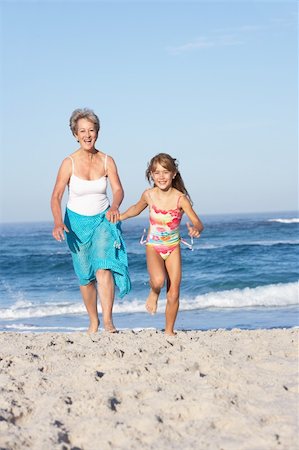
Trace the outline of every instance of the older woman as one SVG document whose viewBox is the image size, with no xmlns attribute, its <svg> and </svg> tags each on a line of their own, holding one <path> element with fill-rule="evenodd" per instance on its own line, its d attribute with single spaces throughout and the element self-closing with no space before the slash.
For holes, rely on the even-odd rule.
<svg viewBox="0 0 299 450">
<path fill-rule="evenodd" d="M 54 220 L 53 237 L 58 241 L 63 240 L 65 235 L 72 255 L 74 270 L 79 280 L 81 294 L 89 316 L 90 324 L 87 332 L 92 333 L 97 332 L 99 325 L 97 302 L 97 294 L 100 299 L 102 311 L 103 324 L 105 331 L 116 332 L 112 318 L 115 289 L 115 284 L 119 289 L 120 298 L 129 292 L 131 287 L 128 271 L 127 255 L 119 223 L 119 208 L 124 196 L 116 165 L 112 157 L 95 148 L 100 127 L 100 123 L 96 114 L 91 110 L 85 108 L 75 110 L 72 114 L 70 120 L 70 129 L 80 145 L 79 149 L 64 159 L 59 169 L 51 200 L 51 207 Z M 62 218 L 61 201 L 67 185 L 69 194 L 64 220 Z M 107 196 L 107 189 L 108 179 L 112 193 L 112 200 L 111 205 Z"/>
</svg>

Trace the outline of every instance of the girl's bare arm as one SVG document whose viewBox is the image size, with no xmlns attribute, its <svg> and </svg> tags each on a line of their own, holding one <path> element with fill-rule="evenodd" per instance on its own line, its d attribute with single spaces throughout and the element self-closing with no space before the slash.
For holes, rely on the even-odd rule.
<svg viewBox="0 0 299 450">
<path fill-rule="evenodd" d="M 139 215 L 148 205 L 148 203 L 146 197 L 147 197 L 146 192 L 144 192 L 141 197 L 139 201 L 135 204 L 128 208 L 124 213 L 120 214 L 120 220 L 122 221 Z"/>
<path fill-rule="evenodd" d="M 202 222 L 195 212 L 190 202 L 186 197 L 182 197 L 181 203 L 181 207 L 188 217 L 192 224 L 192 226 L 188 223 L 187 222 L 188 234 L 192 237 L 196 237 L 196 238 L 200 237 L 201 232 L 203 231 L 204 227 Z"/>
</svg>

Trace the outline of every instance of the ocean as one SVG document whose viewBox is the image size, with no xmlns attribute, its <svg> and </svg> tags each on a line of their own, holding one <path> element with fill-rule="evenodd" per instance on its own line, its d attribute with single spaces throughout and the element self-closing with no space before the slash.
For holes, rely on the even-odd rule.
<svg viewBox="0 0 299 450">
<path fill-rule="evenodd" d="M 176 325 L 176 330 L 186 330 L 282 328 L 297 327 L 299 323 L 299 302 L 298 298 L 299 276 L 299 220 L 297 212 L 201 216 L 205 229 L 200 239 L 195 240 L 193 251 L 182 245 L 183 278 L 181 286 L 180 307 Z M 39 332 L 65 332 L 86 330 L 88 326 L 88 317 L 81 298 L 69 251 L 65 242 L 59 243 L 52 238 L 52 222 L 0 224 L 1 241 L 0 264 L 0 331 Z M 114 306 L 114 323 L 118 329 L 164 328 L 165 288 L 161 293 L 157 315 L 151 316 L 145 310 L 145 302 L 149 288 L 145 257 L 145 248 L 139 242 L 143 230 L 147 225 L 147 217 L 138 217 L 122 223 L 122 227 L 128 253 L 132 290 L 125 298 L 119 299 L 117 291 Z M 188 241 L 185 222 L 181 223 L 181 236 Z"/>
</svg>

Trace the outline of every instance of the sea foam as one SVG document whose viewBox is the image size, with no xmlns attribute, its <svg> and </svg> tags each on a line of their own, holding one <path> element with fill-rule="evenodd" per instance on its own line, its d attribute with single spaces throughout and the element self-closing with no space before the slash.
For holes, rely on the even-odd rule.
<svg viewBox="0 0 299 450">
<path fill-rule="evenodd" d="M 275 218 L 271 219 L 268 219 L 268 222 L 276 222 L 280 223 L 287 224 L 299 223 L 299 218 Z"/>
<path fill-rule="evenodd" d="M 184 297 L 180 299 L 180 310 L 190 310 L 208 308 L 226 308 L 265 307 L 278 307 L 296 305 L 298 304 L 298 294 L 299 282 L 287 283 L 273 284 L 252 288 L 236 289 L 211 292 L 191 298 Z M 7 308 L 0 309 L 0 319 L 8 320 L 25 319 L 52 316 L 79 315 L 86 314 L 85 308 L 80 299 L 76 302 L 49 302 L 42 304 L 29 301 L 19 301 Z M 125 314 L 140 312 L 145 312 L 145 302 L 137 299 L 129 301 L 120 301 L 116 299 L 114 306 L 114 313 Z M 159 303 L 159 311 L 165 308 L 166 299 L 162 297 Z"/>
</svg>

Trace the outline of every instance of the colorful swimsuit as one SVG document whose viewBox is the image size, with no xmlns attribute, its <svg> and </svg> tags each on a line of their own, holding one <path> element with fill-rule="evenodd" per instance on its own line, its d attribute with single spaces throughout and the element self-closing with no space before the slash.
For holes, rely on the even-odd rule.
<svg viewBox="0 0 299 450">
<path fill-rule="evenodd" d="M 179 201 L 182 196 L 179 196 L 177 204 L 177 208 L 175 209 L 166 210 L 158 209 L 154 204 L 150 205 L 150 227 L 146 242 L 146 245 L 153 246 L 157 253 L 165 260 L 179 244 L 181 239 L 180 237 L 179 228 L 183 213 L 179 207 L 178 208 Z"/>
</svg>

